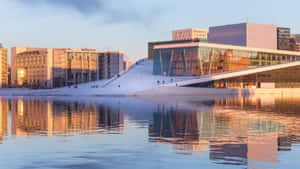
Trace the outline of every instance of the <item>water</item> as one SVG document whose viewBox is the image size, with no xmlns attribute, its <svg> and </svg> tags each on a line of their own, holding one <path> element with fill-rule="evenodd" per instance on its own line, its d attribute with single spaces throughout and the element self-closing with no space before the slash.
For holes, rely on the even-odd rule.
<svg viewBox="0 0 300 169">
<path fill-rule="evenodd" d="M 298 168 L 300 162 L 298 158 L 300 154 L 300 98 L 264 96 L 262 97 L 239 98 L 233 97 L 187 97 L 157 98 L 120 98 L 116 97 L 92 98 L 44 97 L 22 97 L 8 98 L 2 97 L 0 103 L 0 168 L 7 169 L 37 168 L 56 169 L 83 169 L 124 168 L 129 169 L 136 168 L 140 169 L 167 168 L 175 169 L 214 168 Z"/>
</svg>

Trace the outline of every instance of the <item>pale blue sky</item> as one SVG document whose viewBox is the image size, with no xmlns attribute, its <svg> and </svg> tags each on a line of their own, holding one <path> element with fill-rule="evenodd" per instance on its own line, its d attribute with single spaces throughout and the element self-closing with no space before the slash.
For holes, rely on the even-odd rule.
<svg viewBox="0 0 300 169">
<path fill-rule="evenodd" d="M 292 33 L 300 33 L 299 11 L 300 5 L 300 0 L 211 0 L 207 1 L 197 0 L 131 0 L 0 0 L 0 14 L 1 18 L 0 39 L 4 46 L 9 48 L 13 46 L 48 47 L 62 48 L 66 47 L 75 48 L 94 48 L 100 50 L 124 50 L 129 59 L 134 60 L 147 56 L 147 42 L 152 41 L 167 40 L 171 39 L 171 31 L 174 29 L 189 28 L 193 27 L 200 28 L 207 28 L 212 26 L 244 22 L 248 21 L 258 23 L 275 24 L 279 26 L 286 26 L 292 28 Z"/>
</svg>

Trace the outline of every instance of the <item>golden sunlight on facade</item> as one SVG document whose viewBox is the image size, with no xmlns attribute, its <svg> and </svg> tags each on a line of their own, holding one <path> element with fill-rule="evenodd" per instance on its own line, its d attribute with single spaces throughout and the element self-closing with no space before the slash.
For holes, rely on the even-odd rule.
<svg viewBox="0 0 300 169">
<path fill-rule="evenodd" d="M 114 76 L 124 70 L 124 64 L 123 59 L 124 53 L 121 51 L 111 52 L 97 51 L 94 49 L 73 49 L 67 48 L 63 49 L 49 48 L 40 48 L 18 47 L 13 47 L 11 53 L 12 58 L 11 59 L 12 66 L 11 75 L 11 81 L 13 86 L 21 86 L 33 88 L 49 88 L 60 87 L 75 84 L 109 78 Z"/>
<path fill-rule="evenodd" d="M 66 104 L 67 103 L 56 101 L 55 102 L 43 101 L 45 102 L 29 100 L 27 101 L 19 100 L 12 100 L 11 103 L 11 119 L 12 123 L 11 130 L 12 134 L 18 137 L 34 135 L 39 134 L 43 134 L 50 137 L 53 136 L 57 136 L 61 135 L 65 136 L 80 135 L 92 135 L 98 133 L 102 133 L 112 131 L 119 133 L 123 132 L 124 119 L 121 113 L 116 111 L 112 112 L 112 110 L 108 107 L 97 105 L 91 105 L 82 103 L 78 103 Z"/>
<path fill-rule="evenodd" d="M 207 31 L 206 29 L 202 29 L 192 28 L 193 29 L 188 29 L 178 30 L 172 31 L 172 38 L 174 41 L 185 40 L 207 40 Z"/>
<path fill-rule="evenodd" d="M 0 44 L 0 88 L 7 87 L 8 83 L 8 51 L 5 47 L 4 49 L 1 43 Z"/>
<path fill-rule="evenodd" d="M 0 141 L 6 140 L 5 139 L 5 138 L 8 134 L 8 110 L 9 108 L 8 101 L 1 101 L 0 104 Z M 0 143 L 1 145 L 1 141 Z"/>
</svg>

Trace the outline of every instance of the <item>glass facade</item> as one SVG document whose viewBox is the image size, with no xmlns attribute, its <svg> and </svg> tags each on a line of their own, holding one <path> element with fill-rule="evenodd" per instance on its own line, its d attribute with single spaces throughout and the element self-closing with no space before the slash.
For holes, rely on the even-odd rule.
<svg viewBox="0 0 300 169">
<path fill-rule="evenodd" d="M 154 59 L 153 74 L 157 75 L 170 76 L 198 76 L 231 71 L 253 68 L 260 66 L 276 64 L 289 62 L 293 61 L 300 60 L 300 56 L 274 53 L 260 52 L 219 48 L 201 47 L 197 46 L 195 47 L 167 48 L 159 49 L 154 49 Z"/>
<path fill-rule="evenodd" d="M 266 84 L 268 87 L 275 88 L 300 88 L 300 66 L 296 66 L 292 67 L 280 69 L 269 71 L 252 74 L 230 78 L 219 80 L 211 81 L 206 83 L 196 84 L 191 85 L 185 87 L 189 87 L 220 88 L 265 88 Z"/>
</svg>

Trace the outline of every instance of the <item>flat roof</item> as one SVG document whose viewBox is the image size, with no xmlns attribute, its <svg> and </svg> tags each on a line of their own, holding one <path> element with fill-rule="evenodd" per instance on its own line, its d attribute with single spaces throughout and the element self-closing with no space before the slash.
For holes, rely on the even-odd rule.
<svg viewBox="0 0 300 169">
<path fill-rule="evenodd" d="M 198 30 L 207 32 L 207 29 L 195 28 L 187 28 L 185 29 L 177 29 L 172 31 L 172 32 L 176 32 L 179 31 L 177 32 L 182 31 L 194 30 Z"/>
<path fill-rule="evenodd" d="M 292 55 L 300 56 L 300 52 L 289 51 L 285 50 L 263 49 L 265 48 L 254 48 L 241 46 L 237 46 L 220 44 L 209 43 L 197 42 L 187 42 L 185 43 L 172 43 L 166 44 L 168 43 L 154 45 L 154 49 L 158 49 L 175 48 L 194 47 L 202 47 L 213 48 L 228 49 L 244 51 L 253 52 L 271 53 L 275 54 Z"/>
<path fill-rule="evenodd" d="M 258 23 L 250 22 L 243 22 L 241 23 L 228 24 L 224 25 L 211 26 L 208 28 L 212 28 L 225 27 L 229 26 L 242 25 L 250 25 L 251 23 L 251 25 L 266 26 L 270 26 L 277 27 L 277 25 L 273 24 Z"/>
</svg>

